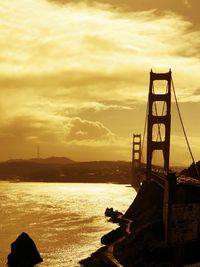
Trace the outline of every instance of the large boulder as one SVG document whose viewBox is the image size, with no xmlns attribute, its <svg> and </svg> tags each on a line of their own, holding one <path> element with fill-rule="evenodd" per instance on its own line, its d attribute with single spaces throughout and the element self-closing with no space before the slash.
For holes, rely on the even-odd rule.
<svg viewBox="0 0 200 267">
<path fill-rule="evenodd" d="M 29 236 L 28 234 L 23 232 L 11 245 L 11 252 L 8 256 L 7 258 L 8 262 L 7 263 L 9 267 L 32 267 L 37 264 L 43 261 L 38 251 L 34 242 Z"/>
</svg>

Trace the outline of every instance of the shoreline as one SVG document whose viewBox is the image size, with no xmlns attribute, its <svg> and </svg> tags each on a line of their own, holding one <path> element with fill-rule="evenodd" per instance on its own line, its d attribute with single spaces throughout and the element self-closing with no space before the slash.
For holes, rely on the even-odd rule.
<svg viewBox="0 0 200 267">
<path fill-rule="evenodd" d="M 123 183 L 112 181 L 114 182 L 110 181 L 109 182 L 99 181 L 54 181 L 56 180 L 52 181 L 48 181 L 40 180 L 36 181 L 32 180 L 21 180 L 17 181 L 11 180 L 0 180 L 0 184 L 1 182 L 14 183 L 64 183 L 68 184 L 68 183 L 72 184 L 72 183 L 76 184 L 80 183 L 89 184 L 110 184 L 123 185 L 133 187 L 128 183 Z"/>
</svg>

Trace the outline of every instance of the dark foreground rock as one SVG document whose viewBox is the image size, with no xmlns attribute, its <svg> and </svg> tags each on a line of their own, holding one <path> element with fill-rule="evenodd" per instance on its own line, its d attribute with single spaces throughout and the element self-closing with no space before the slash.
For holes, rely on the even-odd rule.
<svg viewBox="0 0 200 267">
<path fill-rule="evenodd" d="M 101 238 L 101 243 L 105 245 L 108 245 L 114 242 L 120 238 L 124 235 L 124 232 L 122 228 L 120 227 L 118 228 L 114 230 L 113 230 L 105 235 Z"/>
<path fill-rule="evenodd" d="M 8 261 L 7 263 L 9 267 L 32 267 L 37 264 L 43 261 L 38 251 L 34 242 L 29 236 L 29 235 L 23 232 L 11 245 L 11 253 L 7 256 Z"/>
<path fill-rule="evenodd" d="M 108 252 L 108 251 L 107 247 L 103 247 L 101 248 L 95 252 L 89 257 L 80 261 L 81 266 L 90 267 L 115 267 L 115 265 L 109 257 Z"/>
<path fill-rule="evenodd" d="M 122 213 L 116 210 L 115 212 L 113 209 L 114 208 L 106 208 L 105 213 L 104 213 L 106 217 L 115 218 L 120 216 L 123 215 Z"/>
</svg>

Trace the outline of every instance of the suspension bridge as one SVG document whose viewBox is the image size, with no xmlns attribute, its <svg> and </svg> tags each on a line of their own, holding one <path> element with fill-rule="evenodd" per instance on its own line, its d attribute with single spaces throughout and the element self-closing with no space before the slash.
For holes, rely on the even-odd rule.
<svg viewBox="0 0 200 267">
<path fill-rule="evenodd" d="M 200 191 L 200 181 L 187 177 L 179 179 L 170 169 L 170 148 L 171 126 L 171 96 L 173 92 L 178 115 L 189 154 L 191 158 L 191 162 L 196 166 L 193 154 L 187 136 L 177 99 L 176 93 L 171 71 L 164 73 L 155 73 L 151 70 L 150 75 L 148 100 L 146 116 L 144 128 L 143 137 L 139 134 L 133 134 L 132 167 L 132 186 L 138 189 L 143 181 L 152 181 L 158 185 L 163 191 L 163 220 L 165 231 L 165 240 L 166 244 L 171 244 L 175 249 L 175 261 L 174 266 L 179 267 L 184 266 L 184 244 L 194 241 L 199 239 L 200 219 Z M 162 158 L 162 166 L 155 166 L 153 163 L 153 157 L 156 151 L 159 151 Z M 166 87 L 164 93 L 157 92 L 155 87 L 157 81 L 165 81 Z M 146 162 L 142 162 L 143 156 L 145 139 L 146 141 Z M 200 177 L 197 169 L 196 168 L 197 177 Z"/>
<path fill-rule="evenodd" d="M 180 110 L 177 98 L 174 83 L 172 77 L 171 69 L 166 73 L 155 73 L 151 70 L 150 74 L 149 91 L 146 115 L 144 128 L 143 137 L 139 134 L 133 134 L 132 166 L 132 185 L 139 186 L 140 182 L 145 179 L 154 179 L 154 176 L 158 177 L 159 176 L 163 178 L 165 176 L 170 172 L 170 149 L 171 127 L 171 96 L 173 92 L 178 115 L 189 154 L 191 158 L 191 161 L 196 167 L 194 158 L 188 139 L 183 121 Z M 157 92 L 155 85 L 157 81 L 165 81 L 166 85 L 165 92 L 163 93 Z M 160 167 L 153 165 L 153 158 L 157 152 L 161 152 L 159 155 L 162 163 Z M 145 140 L 146 142 L 146 162 L 144 162 L 145 146 Z M 198 169 L 196 169 L 197 175 L 199 177 Z"/>
<path fill-rule="evenodd" d="M 173 91 L 178 112 L 189 152 L 193 163 L 194 159 L 188 140 L 179 108 L 174 86 L 171 70 L 166 73 L 158 73 L 150 72 L 149 92 L 146 116 L 143 137 L 138 133 L 133 134 L 132 167 L 132 186 L 138 190 L 136 197 L 124 215 L 109 209 L 106 216 L 111 217 L 113 222 L 117 222 L 120 226 L 102 237 L 101 242 L 105 246 L 93 254 L 88 260 L 88 264 L 83 266 L 110 266 L 114 267 L 149 266 L 200 267 L 200 257 L 199 253 L 200 243 L 200 179 L 193 179 L 190 177 L 177 177 L 170 169 L 171 106 L 171 91 Z M 163 167 L 155 166 L 152 161 L 155 151 L 161 151 L 163 159 Z M 155 86 L 155 81 L 166 81 L 166 88 L 163 94 L 157 92 Z M 146 163 L 143 158 L 144 143 L 145 135 L 147 135 L 146 158 Z"/>
</svg>

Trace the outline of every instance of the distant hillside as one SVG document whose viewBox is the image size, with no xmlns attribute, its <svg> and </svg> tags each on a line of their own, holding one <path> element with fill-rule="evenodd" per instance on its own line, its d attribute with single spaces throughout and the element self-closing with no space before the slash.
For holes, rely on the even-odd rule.
<svg viewBox="0 0 200 267">
<path fill-rule="evenodd" d="M 76 162 L 66 157 L 49 157 L 47 158 L 34 158 L 25 160 L 21 159 L 13 159 L 6 161 L 9 162 L 34 162 L 44 164 L 63 164 L 61 165 L 67 164 L 71 164 Z"/>
<path fill-rule="evenodd" d="M 45 159 L 40 158 L 36 158 L 30 159 L 30 161 L 44 164 L 71 164 L 76 162 L 66 157 L 50 157 L 48 158 L 43 158 Z"/>
<path fill-rule="evenodd" d="M 120 183 L 125 184 L 130 183 L 131 177 L 131 163 L 129 162 L 112 161 L 82 162 L 72 162 L 64 165 L 63 160 L 59 161 L 55 160 L 49 160 L 54 163 L 42 162 L 34 162 L 34 160 L 29 160 L 25 161 L 21 160 L 16 161 L 9 161 L 0 163 L 0 180 L 36 182 L 74 182 L 105 183 Z"/>
</svg>

